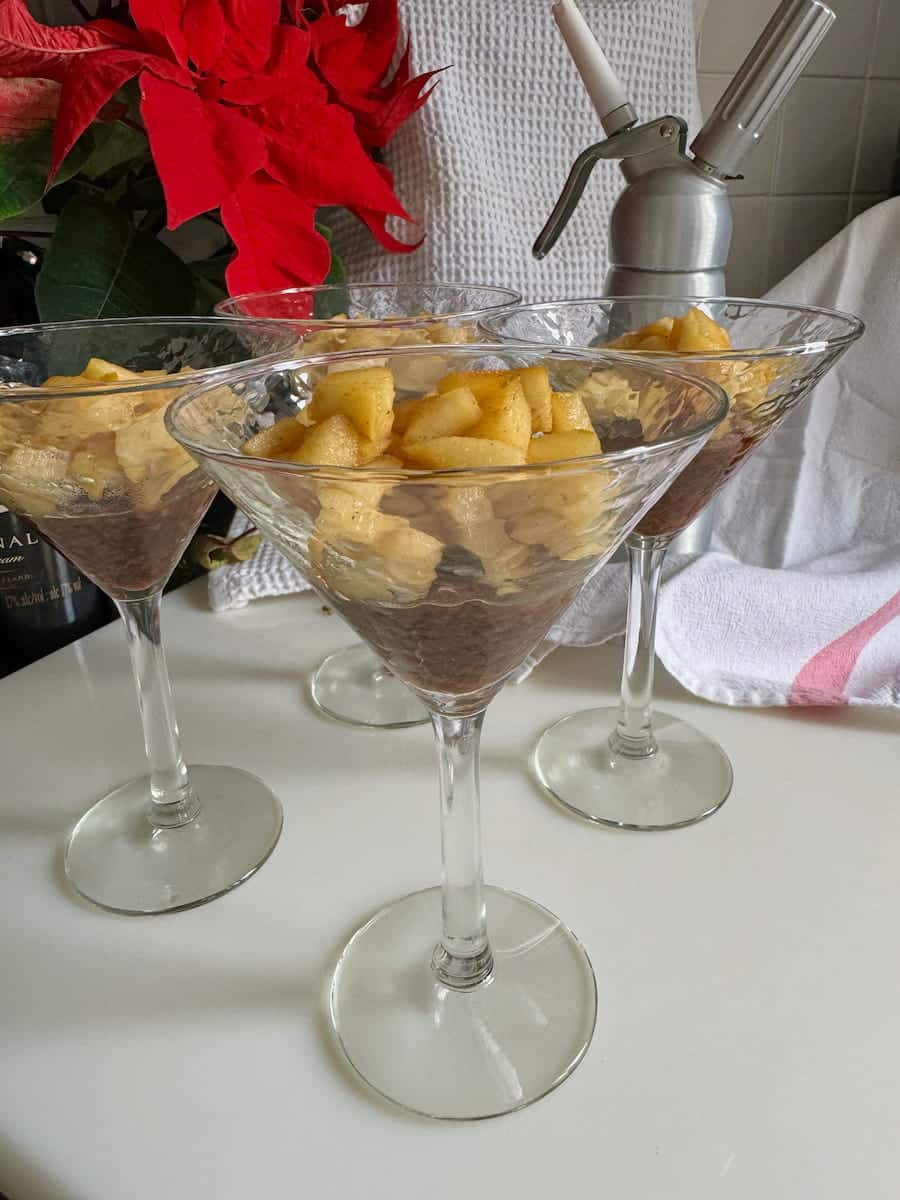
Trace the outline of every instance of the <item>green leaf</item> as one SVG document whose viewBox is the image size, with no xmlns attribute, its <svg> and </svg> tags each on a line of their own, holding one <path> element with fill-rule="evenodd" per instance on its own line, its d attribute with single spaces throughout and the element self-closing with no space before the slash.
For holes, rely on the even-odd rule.
<svg viewBox="0 0 900 1200">
<path fill-rule="evenodd" d="M 328 285 L 343 285 L 346 281 L 346 274 L 343 261 L 332 251 L 331 264 L 327 277 L 323 282 Z"/>
<path fill-rule="evenodd" d="M 52 141 L 59 91 L 57 84 L 37 79 L 0 79 L 0 221 L 15 216 L 39 201 L 46 188 L 51 159 Z M 55 182 L 63 182 L 79 170 L 93 149 L 92 131 L 86 131 L 67 157 L 56 176 Z"/>
<path fill-rule="evenodd" d="M 56 321 L 86 318 L 186 314 L 192 311 L 196 297 L 192 272 L 175 254 L 153 236 L 136 230 L 123 212 L 83 193 L 71 199 L 60 215 L 36 285 L 36 298 L 41 321 Z"/>
<path fill-rule="evenodd" d="M 148 153 L 148 142 L 145 134 L 119 121 L 104 123 L 98 123 L 93 126 L 94 148 L 80 168 L 82 173 L 92 179 L 98 178 L 114 168 Z"/>
</svg>

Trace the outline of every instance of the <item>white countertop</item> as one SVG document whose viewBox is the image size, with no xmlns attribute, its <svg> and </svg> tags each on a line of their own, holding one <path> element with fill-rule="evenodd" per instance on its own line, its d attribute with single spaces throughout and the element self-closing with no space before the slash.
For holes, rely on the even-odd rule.
<svg viewBox="0 0 900 1200">
<path fill-rule="evenodd" d="M 122 631 L 114 625 L 0 683 L 3 781 L 0 816 L 0 1190 L 14 1200 L 224 1200 L 307 1197 L 325 1200 L 446 1200 L 590 1195 L 619 1200 L 896 1198 L 900 1191 L 900 803 L 900 722 L 895 714 L 861 711 L 735 711 L 694 701 L 663 676 L 659 700 L 721 740 L 735 764 L 735 791 L 721 812 L 699 826 L 666 834 L 617 833 L 562 814 L 531 782 L 525 761 L 540 730 L 564 713 L 614 698 L 621 650 L 559 651 L 526 683 L 497 698 L 486 723 L 482 770 L 488 880 L 529 894 L 559 914 L 583 938 L 595 966 L 601 999 L 597 1031 L 585 1061 L 557 1092 L 521 1113 L 482 1124 L 449 1125 L 406 1116 L 358 1084 L 331 1042 L 322 1002 L 334 959 L 349 934 L 382 903 L 439 879 L 438 814 L 429 729 L 359 733 L 317 716 L 305 699 L 305 678 L 326 651 L 350 641 L 350 632 L 311 597 L 260 602 L 241 612 L 216 617 L 206 610 L 203 580 L 166 598 L 163 621 L 188 759 L 237 764 L 264 777 L 285 803 L 282 842 L 258 875 L 230 894 L 192 912 L 138 919 L 104 914 L 69 892 L 61 868 L 67 830 L 93 800 L 140 769 L 142 749 Z"/>
</svg>

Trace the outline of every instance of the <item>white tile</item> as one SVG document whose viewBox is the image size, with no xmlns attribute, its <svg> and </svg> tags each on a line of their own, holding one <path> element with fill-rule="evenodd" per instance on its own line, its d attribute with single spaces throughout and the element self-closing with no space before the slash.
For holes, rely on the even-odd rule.
<svg viewBox="0 0 900 1200">
<path fill-rule="evenodd" d="M 827 0 L 837 17 L 806 69 L 805 74 L 848 77 L 862 77 L 866 75 L 869 58 L 875 31 L 879 0 Z M 900 9 L 900 0 L 884 0 L 889 4 L 896 4 Z"/>
<path fill-rule="evenodd" d="M 766 195 L 771 191 L 775 152 L 778 136 L 778 124 L 780 117 L 776 115 L 764 132 L 757 147 L 741 168 L 745 178 L 729 183 L 729 191 L 733 196 Z M 701 108 L 704 118 L 708 117 L 725 88 L 731 80 L 731 75 L 713 74 L 699 74 L 698 81 Z"/>
<path fill-rule="evenodd" d="M 847 195 L 775 196 L 770 200 L 768 256 L 765 287 L 772 287 L 839 231 L 846 223 L 848 200 Z"/>
<path fill-rule="evenodd" d="M 703 22 L 699 70 L 706 72 L 734 72 L 741 63 L 777 7 L 777 0 L 710 0 Z"/>
<path fill-rule="evenodd" d="M 737 197 L 732 200 L 734 227 L 730 252 L 726 272 L 726 283 L 728 294 L 736 296 L 759 297 L 764 287 L 767 239 L 767 219 L 769 200 L 766 196 L 751 197 Z"/>
<path fill-rule="evenodd" d="M 871 72 L 871 76 L 895 79 L 900 78 L 900 0 L 882 0 Z"/>
<path fill-rule="evenodd" d="M 784 106 L 782 132 L 775 174 L 774 191 L 779 194 L 843 193 L 850 192 L 865 86 L 865 80 L 821 79 L 804 77 L 797 81 Z"/>
<path fill-rule="evenodd" d="M 851 197 L 850 206 L 850 217 L 854 218 L 863 212 L 889 198 L 887 194 L 879 194 L 857 193 Z"/>
<path fill-rule="evenodd" d="M 858 167 L 854 184 L 854 191 L 873 193 L 891 190 L 900 135 L 900 81 L 872 80 L 869 84 L 861 135 Z"/>
</svg>

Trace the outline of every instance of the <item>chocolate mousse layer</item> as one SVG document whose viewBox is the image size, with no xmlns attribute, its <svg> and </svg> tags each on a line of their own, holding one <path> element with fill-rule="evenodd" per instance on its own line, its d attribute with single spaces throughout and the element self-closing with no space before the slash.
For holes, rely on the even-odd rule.
<svg viewBox="0 0 900 1200">
<path fill-rule="evenodd" d="M 728 437 L 708 443 L 675 480 L 663 496 L 644 517 L 634 531 L 646 537 L 677 534 L 694 520 L 714 495 L 727 481 L 757 443 L 751 438 Z"/>
<path fill-rule="evenodd" d="M 479 582 L 449 584 L 438 578 L 422 602 L 404 607 L 335 600 L 346 620 L 370 643 L 398 677 L 423 690 L 456 696 L 474 693 L 493 687 L 518 667 L 570 604 L 578 589 L 577 584 L 536 598 L 525 590 L 512 596 L 498 597 L 493 589 Z"/>
<path fill-rule="evenodd" d="M 154 590 L 168 579 L 215 493 L 215 483 L 196 469 L 177 483 L 151 510 L 140 510 L 122 500 L 87 502 L 73 512 L 40 518 L 34 522 L 47 540 L 116 601 Z"/>
</svg>

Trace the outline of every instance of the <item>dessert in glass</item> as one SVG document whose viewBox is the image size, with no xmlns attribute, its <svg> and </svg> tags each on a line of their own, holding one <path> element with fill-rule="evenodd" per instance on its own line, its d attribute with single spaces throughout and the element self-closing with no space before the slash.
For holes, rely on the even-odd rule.
<svg viewBox="0 0 900 1200">
<path fill-rule="evenodd" d="M 486 334 L 507 341 L 537 342 L 557 346 L 609 347 L 638 361 L 666 363 L 719 383 L 729 396 L 729 413 L 694 460 L 636 526 L 627 539 L 630 582 L 620 707 L 591 709 L 562 719 L 544 733 L 535 752 L 535 767 L 542 785 L 563 805 L 590 820 L 627 829 L 656 830 L 687 826 L 712 814 L 727 800 L 732 784 L 732 767 L 722 747 L 687 722 L 652 710 L 655 624 L 662 564 L 669 544 L 697 515 L 756 448 L 861 335 L 864 325 L 853 316 L 824 309 L 743 299 L 639 296 L 599 298 L 522 307 L 484 320 Z M 606 447 L 627 446 L 634 435 L 637 398 L 626 390 L 612 394 L 601 370 L 585 393 L 591 417 Z"/>
<path fill-rule="evenodd" d="M 299 359 L 265 372 L 241 368 L 218 387 L 190 391 L 170 410 L 168 428 L 425 705 L 433 721 L 439 762 L 443 884 L 390 903 L 362 926 L 341 953 L 331 987 L 331 1018 L 342 1048 L 359 1075 L 384 1096 L 417 1113 L 451 1119 L 488 1118 L 523 1107 L 550 1091 L 574 1069 L 587 1049 L 595 1023 L 596 987 L 589 960 L 575 936 L 538 902 L 483 883 L 478 792 L 478 744 L 486 706 L 659 493 L 694 455 L 727 411 L 725 396 L 715 383 L 645 365 L 539 348 L 465 345 L 426 348 L 385 348 L 374 367 L 366 352 Z M 601 366 L 639 392 L 639 410 L 648 413 L 647 435 L 617 453 L 602 447 L 585 409 L 581 388 Z M 439 367 L 416 397 L 400 386 L 424 368 L 423 357 Z M 295 415 L 285 413 L 286 397 L 293 397 Z"/>
<path fill-rule="evenodd" d="M 419 282 L 325 285 L 235 296 L 218 304 L 216 313 L 289 321 L 303 343 L 304 355 L 398 346 L 425 346 L 481 340 L 477 323 L 482 316 L 519 302 L 519 294 L 504 288 Z M 428 715 L 415 693 L 399 680 L 363 641 L 328 655 L 310 678 L 310 695 L 316 706 L 329 716 L 352 725 L 380 728 L 402 728 L 427 723 Z M 406 366 L 407 378 L 402 381 L 403 390 L 414 392 L 426 386 L 435 364 L 424 354 Z"/>
<path fill-rule="evenodd" d="M 65 858 L 67 876 L 78 893 L 104 908 L 137 915 L 192 907 L 221 894 L 247 879 L 267 859 L 279 836 L 283 817 L 278 800 L 257 777 L 229 766 L 187 766 L 183 758 L 160 635 L 160 600 L 163 588 L 214 495 L 216 486 L 165 430 L 166 410 L 187 384 L 216 378 L 225 367 L 288 352 L 295 341 L 280 326 L 220 319 L 146 319 L 138 318 L 37 325 L 0 330 L 0 502 L 31 519 L 44 537 L 113 599 L 122 617 L 136 683 L 149 772 L 103 797 L 79 820 L 68 840 Z"/>
</svg>

